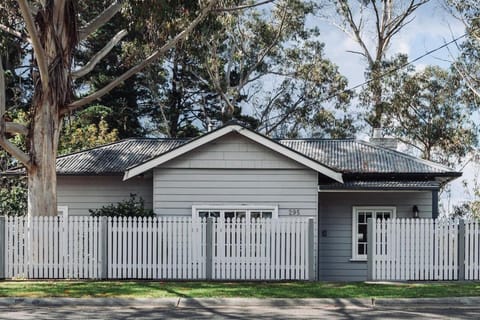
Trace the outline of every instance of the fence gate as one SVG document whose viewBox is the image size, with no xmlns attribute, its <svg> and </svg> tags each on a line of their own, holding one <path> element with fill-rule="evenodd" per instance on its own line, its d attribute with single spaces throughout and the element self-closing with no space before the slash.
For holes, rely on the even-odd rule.
<svg viewBox="0 0 480 320">
<path fill-rule="evenodd" d="M 257 280 L 312 280 L 314 275 L 313 266 L 313 219 L 300 218 L 219 220 L 215 221 L 211 218 L 195 219 L 184 217 L 123 218 L 59 216 L 55 217 L 0 217 L 0 239 L 4 240 L 3 247 L 5 260 L 3 276 L 7 278 L 81 279 L 205 279 Z"/>
</svg>

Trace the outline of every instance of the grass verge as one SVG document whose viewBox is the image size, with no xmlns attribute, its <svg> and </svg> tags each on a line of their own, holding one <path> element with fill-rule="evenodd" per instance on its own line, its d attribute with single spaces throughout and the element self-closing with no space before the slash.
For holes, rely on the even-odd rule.
<svg viewBox="0 0 480 320">
<path fill-rule="evenodd" d="M 321 282 L 314 283 L 308 282 L 275 282 L 271 283 L 257 282 L 184 282 L 137 281 L 2 281 L 0 285 L 0 297 L 29 297 L 33 298 L 46 297 L 107 297 L 140 298 L 186 297 L 198 298 L 219 297 L 268 298 L 409 298 L 459 297 L 466 296 L 480 296 L 480 283 L 421 283 L 377 284 L 358 282 L 341 283 Z"/>
</svg>

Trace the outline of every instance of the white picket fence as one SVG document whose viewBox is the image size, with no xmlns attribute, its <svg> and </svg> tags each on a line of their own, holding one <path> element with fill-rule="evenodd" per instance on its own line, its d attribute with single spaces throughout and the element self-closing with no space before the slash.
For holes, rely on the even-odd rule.
<svg viewBox="0 0 480 320">
<path fill-rule="evenodd" d="M 465 221 L 465 280 L 480 280 L 480 236 L 479 238 L 480 230 L 480 221 L 473 221 Z"/>
<path fill-rule="evenodd" d="M 213 225 L 214 242 L 213 259 L 213 279 L 230 279 L 275 280 L 292 279 L 305 280 L 309 279 L 309 252 L 308 231 L 308 220 L 285 218 L 276 220 L 264 219 L 253 222 L 245 219 L 232 223 L 223 220 Z"/>
<path fill-rule="evenodd" d="M 369 279 L 374 280 L 458 280 L 459 278 L 467 280 L 479 280 L 479 268 L 480 249 L 479 234 L 479 222 L 474 221 L 450 220 L 436 221 L 432 219 L 414 219 L 399 218 L 393 219 L 372 221 L 369 225 L 368 238 L 368 267 Z"/>
<path fill-rule="evenodd" d="M 303 218 L 216 221 L 186 217 L 126 218 L 71 217 L 37 217 L 29 218 L 7 217 L 5 223 L 5 278 L 86 279 L 219 279 L 244 280 L 308 280 L 312 274 L 313 251 L 309 246 L 313 222 Z"/>
</svg>

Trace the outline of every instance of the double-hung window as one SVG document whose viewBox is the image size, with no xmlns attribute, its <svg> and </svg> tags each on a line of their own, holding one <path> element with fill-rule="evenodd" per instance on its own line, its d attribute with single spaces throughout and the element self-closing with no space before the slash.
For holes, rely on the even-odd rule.
<svg viewBox="0 0 480 320">
<path fill-rule="evenodd" d="M 368 243 L 367 242 L 367 223 L 370 218 L 375 220 L 380 219 L 388 219 L 396 217 L 396 207 L 363 207 L 357 206 L 353 207 L 352 220 L 352 260 L 366 260 L 367 258 Z"/>
</svg>

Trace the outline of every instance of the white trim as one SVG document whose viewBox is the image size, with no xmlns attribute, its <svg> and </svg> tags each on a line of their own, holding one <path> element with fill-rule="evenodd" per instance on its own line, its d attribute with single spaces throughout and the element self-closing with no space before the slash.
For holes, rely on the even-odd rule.
<svg viewBox="0 0 480 320">
<path fill-rule="evenodd" d="M 196 204 L 192 205 L 192 217 L 195 218 L 197 217 L 197 212 L 203 210 L 208 211 L 216 210 L 220 210 L 224 211 L 226 210 L 230 210 L 241 211 L 239 210 L 252 211 L 259 210 L 272 211 L 272 218 L 277 220 L 278 216 L 278 205 L 265 205 L 243 204 L 205 204 Z"/>
<path fill-rule="evenodd" d="M 358 222 L 358 211 L 372 211 L 373 214 L 376 215 L 376 212 L 387 211 L 391 211 L 392 214 L 391 219 L 396 217 L 396 206 L 353 206 L 352 209 L 352 231 L 351 229 L 352 247 L 351 252 L 352 256 L 350 261 L 367 261 L 367 255 L 359 255 L 357 246 L 358 244 L 357 232 Z"/>
<path fill-rule="evenodd" d="M 125 171 L 123 181 L 127 180 L 177 157 L 219 138 L 231 132 L 236 132 L 253 141 L 285 156 L 307 167 L 323 174 L 338 182 L 343 183 L 342 174 L 333 170 L 294 151 L 259 134 L 237 125 L 230 125 L 207 134 L 197 139 L 187 143 L 173 150 Z"/>
</svg>

